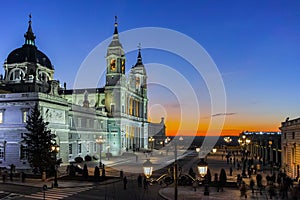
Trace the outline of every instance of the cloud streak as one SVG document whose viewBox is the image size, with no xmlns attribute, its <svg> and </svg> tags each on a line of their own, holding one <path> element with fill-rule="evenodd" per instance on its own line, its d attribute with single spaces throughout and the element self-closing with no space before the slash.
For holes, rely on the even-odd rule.
<svg viewBox="0 0 300 200">
<path fill-rule="evenodd" d="M 237 113 L 232 113 L 234 112 L 230 113 L 219 113 L 211 115 L 211 117 L 225 116 L 235 115 Z"/>
</svg>

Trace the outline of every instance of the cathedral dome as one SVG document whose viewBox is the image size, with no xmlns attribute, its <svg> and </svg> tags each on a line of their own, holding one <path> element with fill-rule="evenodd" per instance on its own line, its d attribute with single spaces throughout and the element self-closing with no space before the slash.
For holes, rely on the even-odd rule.
<svg viewBox="0 0 300 200">
<path fill-rule="evenodd" d="M 34 34 L 32 30 L 31 21 L 31 16 L 30 14 L 29 26 L 28 24 L 28 29 L 24 36 L 25 38 L 25 44 L 20 48 L 18 48 L 12 51 L 8 56 L 6 60 L 6 64 L 22 63 L 26 62 L 37 63 L 41 64 L 42 66 L 46 67 L 51 70 L 53 70 L 53 66 L 50 61 L 49 59 L 43 52 L 39 51 L 35 45 L 35 40 L 36 36 Z"/>
<path fill-rule="evenodd" d="M 38 50 L 36 46 L 27 44 L 25 44 L 20 48 L 18 48 L 14 50 L 8 55 L 6 63 L 8 64 L 19 63 L 27 62 L 38 63 L 52 70 L 53 68 L 53 67 L 50 60 L 49 59 L 44 53 Z"/>
</svg>

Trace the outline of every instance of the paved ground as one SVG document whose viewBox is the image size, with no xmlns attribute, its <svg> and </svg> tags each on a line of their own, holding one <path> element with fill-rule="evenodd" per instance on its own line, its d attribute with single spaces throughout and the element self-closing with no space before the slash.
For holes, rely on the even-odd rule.
<svg viewBox="0 0 300 200">
<path fill-rule="evenodd" d="M 170 157 L 162 157 L 154 152 L 152 156 L 141 153 L 136 153 L 138 159 L 133 156 L 109 158 L 111 159 L 102 161 L 106 166 L 111 168 L 117 166 L 124 169 L 129 161 L 131 167 L 137 170 L 137 173 L 124 172 L 124 174 L 128 176 L 130 182 L 136 184 L 136 176 L 141 172 L 143 162 L 149 157 L 156 167 L 164 161 L 164 165 L 168 164 L 172 164 L 174 155 L 170 154 Z M 204 187 L 199 186 L 195 192 L 191 186 L 182 187 L 178 186 L 178 200 L 205 199 L 223 199 L 221 198 L 241 199 L 246 197 L 241 197 L 240 192 L 238 188 L 224 188 L 224 192 L 217 192 L 216 188 L 209 188 L 210 193 L 209 196 L 204 196 Z M 217 153 L 208 157 L 207 162 L 213 178 L 215 173 L 220 173 L 221 167 L 226 170 L 228 181 L 236 182 L 237 174 L 241 174 L 241 170 L 234 168 L 232 164 L 227 164 L 226 160 L 222 159 L 221 152 L 217 152 Z M 151 193 L 151 191 L 158 191 L 161 196 L 166 199 L 174 199 L 174 186 L 172 185 L 165 187 L 159 185 L 149 186 L 149 193 L 152 195 L 143 195 L 142 199 L 159 199 L 156 195 Z M 96 185 L 92 182 L 80 181 L 71 181 L 59 180 L 59 188 L 55 191 L 60 192 L 64 190 L 64 187 L 68 192 L 72 192 L 79 188 L 90 188 Z M 52 187 L 53 180 L 50 179 L 44 182 L 44 181 L 36 179 L 26 179 L 25 183 L 23 183 L 17 179 L 12 182 L 8 181 L 4 184 L 14 184 L 40 188 L 44 185 L 47 185 L 48 189 Z M 196 168 L 196 164 L 200 160 L 196 157 L 189 156 L 184 162 L 179 162 L 183 169 L 187 173 L 190 167 Z M 263 191 L 262 194 L 256 191 L 253 195 L 248 189 L 247 193 L 247 197 L 253 199 L 269 199 L 267 191 Z M 112 174 L 115 176 L 119 176 L 119 170 L 108 170 L 107 175 Z M 93 167 L 99 163 L 95 162 L 93 163 L 89 163 L 89 169 L 90 173 L 93 173 Z M 120 179 L 112 179 L 99 184 L 111 184 L 115 181 L 120 181 Z M 267 171 L 261 173 L 263 177 L 263 184 L 266 185 L 265 176 L 270 173 Z M 230 167 L 234 170 L 232 176 L 228 176 Z M 122 182 L 117 182 L 116 186 L 122 189 Z M 250 180 L 249 178 L 242 179 L 249 185 Z M 64 169 L 60 169 L 60 174 L 64 174 Z M 122 191 L 122 193 L 130 195 L 128 191 Z M 75 190 L 69 191 L 68 188 L 75 188 Z M 0 192 L 0 197 L 4 194 Z M 38 194 L 39 198 L 43 194 Z M 291 198 L 291 193 L 289 193 L 289 197 Z M 138 199 L 141 197 L 136 197 L 134 198 Z M 138 189 L 134 189 L 133 192 Z M 272 199 L 278 199 L 278 197 Z M 161 169 L 160 173 L 162 173 Z"/>
</svg>

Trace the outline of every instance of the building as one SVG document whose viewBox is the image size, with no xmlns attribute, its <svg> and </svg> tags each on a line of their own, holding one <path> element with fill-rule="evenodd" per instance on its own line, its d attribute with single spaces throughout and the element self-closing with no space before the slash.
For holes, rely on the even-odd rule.
<svg viewBox="0 0 300 200">
<path fill-rule="evenodd" d="M 38 49 L 35 43 L 36 37 L 33 32 L 31 18 L 30 18 L 27 32 L 24 34 L 25 42 L 23 46 L 12 51 L 4 62 L 5 75 L 0 75 L 0 166 L 6 166 L 13 164 L 18 168 L 29 168 L 26 158 L 26 144 L 22 144 L 22 135 L 27 131 L 25 127 L 29 111 L 37 102 L 45 121 L 49 122 L 48 126 L 56 136 L 56 141 L 61 147 L 57 158 L 62 158 L 63 163 L 68 163 L 78 156 L 83 158 L 87 155 L 98 158 L 100 152 L 106 156 L 112 156 L 121 155 L 123 152 L 143 148 L 148 148 L 149 123 L 148 116 L 147 77 L 145 68 L 142 61 L 141 50 L 139 49 L 136 63 L 130 70 L 128 75 L 125 74 L 126 56 L 119 38 L 117 21 L 115 25 L 112 40 L 107 49 L 106 61 L 106 82 L 104 88 L 67 89 L 65 84 L 61 88 L 60 81 L 54 79 L 54 67 L 48 57 Z M 98 145 L 95 140 L 101 136 L 105 141 L 103 145 Z"/>
<path fill-rule="evenodd" d="M 282 162 L 282 166 L 287 175 L 293 178 L 299 178 L 300 153 L 300 118 L 290 120 L 288 117 L 283 123 L 282 121 L 280 129 L 282 132 L 281 138 L 282 144 L 281 142 L 282 150 L 282 158 L 283 156 Z"/>
<path fill-rule="evenodd" d="M 149 141 L 148 139 L 149 145 L 150 146 L 151 144 L 151 148 L 158 149 L 160 149 L 165 146 L 166 141 L 166 135 L 165 133 L 166 129 L 165 125 L 164 118 L 161 118 L 161 121 L 158 123 L 149 123 L 149 128 L 148 126 L 149 133 L 148 131 L 149 137 Z"/>
<path fill-rule="evenodd" d="M 251 132 L 245 131 L 240 134 L 240 139 L 238 140 L 241 146 L 247 151 L 249 156 L 255 158 L 259 160 L 264 167 L 272 167 L 276 166 L 279 168 L 281 164 L 281 132 Z"/>
</svg>

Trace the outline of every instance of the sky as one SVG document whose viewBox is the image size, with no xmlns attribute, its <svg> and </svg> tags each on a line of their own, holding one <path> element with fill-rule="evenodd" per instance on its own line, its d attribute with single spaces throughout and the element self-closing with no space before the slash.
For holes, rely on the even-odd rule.
<svg viewBox="0 0 300 200">
<path fill-rule="evenodd" d="M 226 96 L 226 112 L 214 112 L 210 87 L 205 80 L 205 76 L 197 71 L 189 61 L 171 52 L 157 49 L 144 48 L 141 43 L 143 59 L 147 72 L 154 71 L 158 72 L 157 79 L 167 81 L 166 85 L 155 83 L 149 83 L 148 87 L 149 107 L 149 119 L 154 122 L 159 122 L 161 117 L 165 118 L 168 135 L 176 134 L 181 129 L 180 134 L 191 135 L 195 134 L 202 135 L 207 133 L 208 127 L 212 127 L 212 134 L 218 134 L 218 128 L 214 128 L 213 120 L 219 118 L 224 119 L 224 124 L 220 132 L 224 135 L 236 135 L 243 131 L 278 131 L 281 124 L 287 117 L 291 119 L 299 117 L 299 108 L 300 100 L 299 85 L 300 63 L 299 59 L 300 45 L 300 1 L 203 1 L 166 1 L 162 0 L 145 1 L 141 0 L 135 1 L 61 1 L 55 0 L 49 1 L 37 0 L 17 1 L 13 0 L 1 2 L 0 59 L 3 63 L 10 52 L 24 44 L 24 37 L 28 24 L 28 15 L 32 13 L 32 26 L 35 34 L 37 47 L 49 57 L 55 69 L 55 79 L 66 82 L 68 88 L 72 88 L 79 68 L 90 53 L 103 41 L 112 37 L 114 21 L 117 15 L 119 33 L 144 27 L 154 27 L 163 28 L 181 33 L 200 44 L 215 64 L 222 79 Z M 136 62 L 137 50 L 126 53 L 126 71 Z M 181 75 L 191 86 L 187 89 L 171 72 L 161 73 L 163 68 Z M 175 41 L 175 46 L 180 49 L 183 44 Z M 105 64 L 105 57 L 99 55 L 99 60 Z M 190 48 L 187 52 L 193 55 L 195 48 Z M 120 33 L 120 39 L 125 49 L 128 44 L 122 42 L 122 38 Z M 191 98 L 196 97 L 196 104 Z M 192 94 L 188 92 L 191 87 Z M 1 68 L 0 73 L 5 73 Z"/>
</svg>

